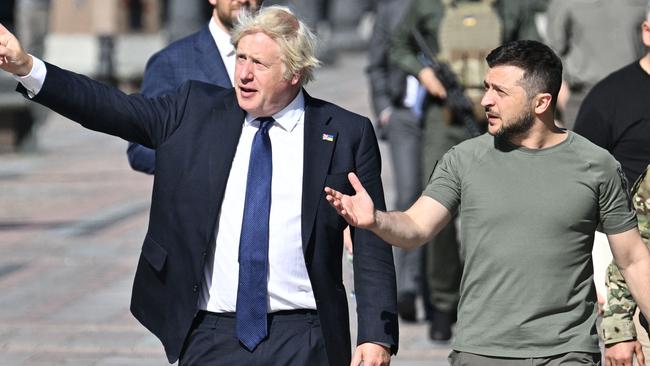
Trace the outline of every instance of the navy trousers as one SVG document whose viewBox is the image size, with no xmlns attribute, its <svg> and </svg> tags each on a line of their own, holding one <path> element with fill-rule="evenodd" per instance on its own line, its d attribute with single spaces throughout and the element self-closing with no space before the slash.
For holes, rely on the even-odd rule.
<svg viewBox="0 0 650 366">
<path fill-rule="evenodd" d="M 197 315 L 185 345 L 179 361 L 179 366 L 200 366 L 204 365 L 217 366 L 243 365 L 248 366 L 302 366 L 329 366 L 319 319 L 316 311 L 298 310 L 273 313 L 268 315 L 268 336 L 251 352 L 241 345 L 236 334 L 236 321 L 234 313 L 213 313 L 202 311 Z"/>
</svg>

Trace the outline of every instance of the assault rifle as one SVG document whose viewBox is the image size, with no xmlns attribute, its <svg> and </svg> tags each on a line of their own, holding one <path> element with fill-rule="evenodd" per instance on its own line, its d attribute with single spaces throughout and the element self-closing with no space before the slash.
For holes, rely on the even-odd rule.
<svg viewBox="0 0 650 366">
<path fill-rule="evenodd" d="M 432 68 L 436 76 L 446 90 L 447 96 L 445 102 L 451 113 L 453 118 L 463 123 L 470 137 L 475 137 L 482 134 L 481 127 L 474 114 L 474 107 L 472 102 L 465 94 L 465 88 L 459 83 L 455 74 L 447 64 L 439 62 L 432 51 L 428 46 L 422 34 L 413 26 L 412 34 L 421 52 L 420 53 L 421 62 L 426 66 Z"/>
</svg>

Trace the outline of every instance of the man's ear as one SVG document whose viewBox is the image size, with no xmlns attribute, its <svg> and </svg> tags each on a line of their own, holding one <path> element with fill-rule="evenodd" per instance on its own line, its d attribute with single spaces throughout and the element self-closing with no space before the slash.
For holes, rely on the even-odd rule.
<svg viewBox="0 0 650 366">
<path fill-rule="evenodd" d="M 642 27 L 642 38 L 643 42 L 646 47 L 650 47 L 650 21 L 646 20 L 647 21 L 644 21 L 641 27 Z"/>
<path fill-rule="evenodd" d="M 293 74 L 290 80 L 290 84 L 296 86 L 294 85 L 298 85 L 300 82 L 302 77 L 302 73 L 297 73 Z"/>
<path fill-rule="evenodd" d="M 535 96 L 534 101 L 534 108 L 535 114 L 539 115 L 543 114 L 551 108 L 552 97 L 550 93 L 540 93 Z"/>
</svg>

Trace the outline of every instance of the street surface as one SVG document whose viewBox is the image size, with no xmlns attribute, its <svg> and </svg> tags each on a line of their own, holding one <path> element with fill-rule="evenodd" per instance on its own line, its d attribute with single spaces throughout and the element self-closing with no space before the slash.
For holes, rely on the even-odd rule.
<svg viewBox="0 0 650 366">
<path fill-rule="evenodd" d="M 130 170 L 126 158 L 126 141 L 87 130 L 51 112 L 46 122 L 39 132 L 39 150 L 33 154 L 0 154 L 0 323 L 0 365 L 142 366 L 167 364 L 161 343 L 130 315 L 129 306 L 132 281 L 147 223 L 152 181 L 152 177 Z M 331 101 L 363 115 L 370 115 L 367 80 L 364 73 L 365 53 L 342 53 L 337 65 L 318 70 L 316 82 L 306 88 L 313 96 Z M 448 345 L 435 345 L 428 340 L 426 323 L 401 324 L 400 353 L 392 359 L 394 366 L 447 365 Z M 390 207 L 393 183 L 386 145 L 382 144 L 384 186 Z M 353 331 L 355 326 L 353 296 L 350 296 Z"/>
</svg>

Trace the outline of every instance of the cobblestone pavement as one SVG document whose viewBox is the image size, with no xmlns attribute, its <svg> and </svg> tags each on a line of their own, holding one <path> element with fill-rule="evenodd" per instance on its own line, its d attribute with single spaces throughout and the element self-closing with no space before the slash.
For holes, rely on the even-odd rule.
<svg viewBox="0 0 650 366">
<path fill-rule="evenodd" d="M 125 157 L 126 141 L 85 130 L 57 115 L 51 114 L 39 134 L 39 150 L 33 154 L 0 154 L 0 310 L 0 365 L 95 365 L 100 366 L 167 365 L 160 343 L 130 315 L 128 308 L 132 281 L 142 240 L 146 229 L 152 179 L 148 176 L 131 171 Z M 367 84 L 364 73 L 365 54 L 343 54 L 337 65 L 317 72 L 317 82 L 308 86 L 308 91 L 314 96 L 332 101 L 361 114 L 369 115 Z M 447 346 L 435 346 L 427 340 L 425 323 L 402 325 L 399 355 L 393 359 L 393 366 L 446 365 Z M 390 200 L 393 179 L 388 162 L 384 161 L 385 189 Z M 387 156 L 386 146 L 382 146 L 384 160 Z"/>
</svg>

